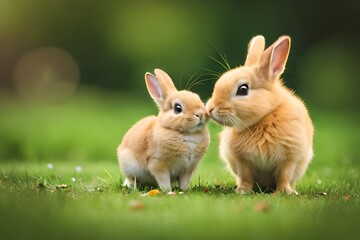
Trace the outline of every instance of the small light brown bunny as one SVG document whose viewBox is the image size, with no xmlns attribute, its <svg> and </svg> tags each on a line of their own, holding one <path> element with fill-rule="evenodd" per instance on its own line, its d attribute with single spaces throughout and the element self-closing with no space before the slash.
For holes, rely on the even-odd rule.
<svg viewBox="0 0 360 240">
<path fill-rule="evenodd" d="M 158 116 L 150 116 L 143 119 L 136 123 L 125 135 L 117 151 L 120 166 L 126 178 L 124 185 L 129 187 L 133 186 L 135 180 L 139 183 L 154 186 L 158 186 L 164 191 L 171 191 L 171 181 L 179 180 L 180 189 L 185 190 L 189 189 L 190 178 L 199 162 L 203 156 L 209 144 L 210 136 L 206 126 L 209 117 L 204 104 L 198 95 L 189 91 L 178 91 L 167 73 L 159 69 L 155 69 L 155 76 L 149 73 L 145 74 L 146 85 L 151 97 L 154 99 L 160 110 Z"/>
<path fill-rule="evenodd" d="M 265 40 L 263 36 L 255 36 L 248 45 L 248 54 L 244 65 L 228 71 L 222 75 L 216 83 L 211 97 L 206 106 L 213 120 L 225 127 L 220 136 L 220 154 L 222 158 L 236 177 L 237 192 L 243 194 L 253 191 L 255 181 L 262 188 L 266 188 L 289 194 L 298 194 L 290 186 L 303 176 L 313 156 L 313 150 L 312 145 L 314 128 L 304 103 L 293 92 L 283 85 L 280 77 L 285 68 L 290 48 L 290 36 L 282 36 L 273 44 L 264 51 L 265 45 Z"/>
</svg>

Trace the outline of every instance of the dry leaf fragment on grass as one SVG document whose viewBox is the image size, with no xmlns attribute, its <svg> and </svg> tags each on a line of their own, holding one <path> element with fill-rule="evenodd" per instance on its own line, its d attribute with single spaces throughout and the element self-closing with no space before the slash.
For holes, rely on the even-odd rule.
<svg viewBox="0 0 360 240">
<path fill-rule="evenodd" d="M 133 200 L 131 201 L 130 201 L 128 205 L 129 205 L 130 209 L 135 210 L 141 210 L 145 208 L 145 204 L 141 201 L 137 200 Z"/>
<path fill-rule="evenodd" d="M 148 192 L 142 195 L 143 196 L 156 196 L 160 194 L 160 191 L 156 189 L 152 189 L 154 190 L 151 190 Z"/>
<path fill-rule="evenodd" d="M 61 188 L 63 189 L 68 188 L 68 185 L 64 184 L 59 185 L 56 187 Z"/>
<path fill-rule="evenodd" d="M 351 196 L 349 195 L 345 195 L 344 198 L 345 201 L 349 201 L 351 198 Z"/>
<path fill-rule="evenodd" d="M 325 192 L 320 192 L 315 194 L 317 195 L 315 196 L 327 196 L 327 193 Z"/>
<path fill-rule="evenodd" d="M 260 202 L 254 205 L 254 210 L 257 212 L 266 212 L 270 210 L 270 205 L 268 203 L 264 202 Z"/>
</svg>

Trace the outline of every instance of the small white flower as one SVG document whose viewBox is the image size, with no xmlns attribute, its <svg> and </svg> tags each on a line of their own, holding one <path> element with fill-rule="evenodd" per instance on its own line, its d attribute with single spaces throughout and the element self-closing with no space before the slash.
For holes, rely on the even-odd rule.
<svg viewBox="0 0 360 240">
<path fill-rule="evenodd" d="M 322 183 L 321 179 L 319 179 L 315 182 L 319 185 L 323 184 Z"/>
<path fill-rule="evenodd" d="M 82 170 L 82 166 L 78 165 L 80 166 L 76 166 L 75 169 L 77 173 L 80 173 Z"/>
<path fill-rule="evenodd" d="M 72 176 L 71 180 L 74 184 L 76 181 L 77 180 L 73 177 Z"/>
<path fill-rule="evenodd" d="M 53 169 L 53 164 L 49 163 L 48 162 L 47 167 L 49 170 L 52 169 Z"/>
</svg>

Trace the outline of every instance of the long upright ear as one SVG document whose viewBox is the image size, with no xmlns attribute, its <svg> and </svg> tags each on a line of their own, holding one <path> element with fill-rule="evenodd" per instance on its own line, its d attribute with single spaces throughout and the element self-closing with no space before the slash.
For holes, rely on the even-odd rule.
<svg viewBox="0 0 360 240">
<path fill-rule="evenodd" d="M 265 39 L 263 36 L 259 35 L 254 37 L 250 40 L 250 41 L 248 45 L 248 51 L 245 63 L 245 66 L 250 66 L 255 65 L 259 63 L 260 59 L 265 47 Z"/>
<path fill-rule="evenodd" d="M 160 69 L 155 69 L 154 71 L 156 76 L 158 79 L 160 83 L 163 90 L 164 94 L 166 97 L 171 93 L 177 91 L 177 90 L 172 80 L 168 74 L 164 71 Z"/>
<path fill-rule="evenodd" d="M 147 72 L 145 75 L 145 80 L 148 91 L 150 95 L 160 107 L 162 106 L 164 102 L 164 98 L 162 89 L 159 81 L 156 76 L 152 75 L 152 74 Z"/>
<path fill-rule="evenodd" d="M 155 76 L 150 73 L 146 73 L 145 75 L 145 79 L 148 91 L 151 97 L 153 98 L 161 109 L 163 105 L 168 96 L 174 92 L 178 91 L 177 90 L 171 79 L 167 73 L 160 69 L 155 69 Z"/>
<path fill-rule="evenodd" d="M 278 78 L 284 72 L 290 49 L 291 41 L 290 37 L 288 36 L 281 36 L 275 43 L 265 50 L 261 57 L 260 62 L 260 71 L 263 73 L 264 77 L 271 80 L 272 79 Z"/>
</svg>

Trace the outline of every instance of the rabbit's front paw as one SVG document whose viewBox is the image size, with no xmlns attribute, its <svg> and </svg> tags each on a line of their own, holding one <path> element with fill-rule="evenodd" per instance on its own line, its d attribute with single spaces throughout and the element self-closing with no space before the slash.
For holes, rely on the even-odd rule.
<svg viewBox="0 0 360 240">
<path fill-rule="evenodd" d="M 292 187 L 288 184 L 287 184 L 283 186 L 278 186 L 275 192 L 276 193 L 284 193 L 288 195 L 294 195 L 298 196 L 299 195 L 297 191 L 291 188 Z"/>
<path fill-rule="evenodd" d="M 235 190 L 235 192 L 242 195 L 249 194 L 253 193 L 253 192 L 252 188 L 246 187 L 245 185 L 242 185 L 238 186 Z"/>
<path fill-rule="evenodd" d="M 125 187 L 129 188 L 133 188 L 134 184 L 134 179 L 128 178 L 126 178 L 122 186 Z"/>
</svg>

